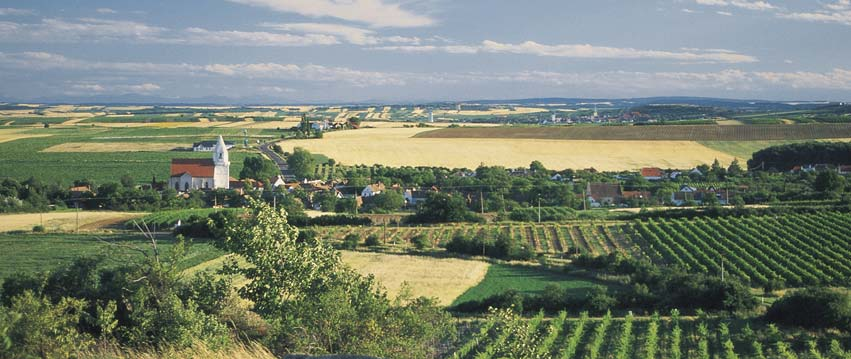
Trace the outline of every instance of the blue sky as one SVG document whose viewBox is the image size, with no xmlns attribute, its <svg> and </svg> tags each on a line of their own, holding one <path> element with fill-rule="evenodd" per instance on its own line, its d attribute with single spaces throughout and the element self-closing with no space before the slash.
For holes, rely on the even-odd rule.
<svg viewBox="0 0 851 359">
<path fill-rule="evenodd" d="M 800 1 L 742 0 L 607 0 L 585 1 L 551 0 L 521 1 L 479 0 L 186 0 L 175 1 L 5 0 L 0 5 L 0 98 L 8 100 L 67 99 L 117 96 L 180 99 L 220 97 L 241 103 L 367 101 L 393 102 L 546 97 L 605 97 L 700 96 L 786 100 L 851 100 L 851 0 Z"/>
</svg>

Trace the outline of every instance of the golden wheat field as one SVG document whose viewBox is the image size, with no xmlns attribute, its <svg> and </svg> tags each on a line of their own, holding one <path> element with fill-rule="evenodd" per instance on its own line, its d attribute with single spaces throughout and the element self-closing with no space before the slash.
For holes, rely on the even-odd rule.
<svg viewBox="0 0 851 359">
<path fill-rule="evenodd" d="M 136 142 L 105 142 L 101 143 L 93 142 L 69 142 L 52 146 L 39 152 L 54 152 L 58 153 L 67 152 L 81 152 L 85 153 L 100 152 L 160 152 L 169 151 L 180 148 L 188 148 L 192 145 L 188 143 L 162 143 L 152 142 L 148 143 Z"/>
<path fill-rule="evenodd" d="M 45 137 L 51 136 L 52 135 L 42 134 L 30 134 L 22 133 L 20 132 L 25 131 L 25 129 L 0 129 L 0 143 L 24 138 Z"/>
<path fill-rule="evenodd" d="M 667 168 L 688 168 L 717 159 L 723 163 L 730 163 L 734 158 L 730 155 L 692 141 L 608 141 L 574 140 L 434 138 L 411 138 L 417 134 L 431 129 L 425 128 L 376 128 L 326 133 L 323 139 L 283 141 L 279 144 L 287 151 L 300 147 L 325 155 L 347 165 L 364 165 L 381 164 L 389 166 L 441 166 L 451 168 L 477 168 L 480 164 L 513 167 L 526 167 L 534 160 L 541 161 L 546 167 L 556 169 L 593 167 L 599 170 L 631 170 L 647 166 Z"/>
<path fill-rule="evenodd" d="M 410 293 L 414 296 L 436 297 L 441 305 L 449 305 L 468 289 L 478 284 L 484 278 L 489 266 L 487 262 L 449 258 L 441 259 L 427 257 L 360 252 L 342 251 L 342 260 L 363 275 L 372 274 L 380 284 L 386 288 L 390 297 L 395 297 L 403 287 L 403 283 L 407 283 Z"/>
<path fill-rule="evenodd" d="M 0 232 L 15 231 L 27 231 L 32 230 L 35 225 L 43 225 L 46 231 L 74 231 L 77 227 L 77 218 L 78 212 L 68 211 L 70 212 L 51 212 L 45 213 L 23 214 L 0 215 Z M 79 222 L 80 230 L 87 230 L 85 231 L 97 230 L 138 217 L 145 215 L 147 213 L 135 212 L 88 211 L 79 211 Z"/>
</svg>

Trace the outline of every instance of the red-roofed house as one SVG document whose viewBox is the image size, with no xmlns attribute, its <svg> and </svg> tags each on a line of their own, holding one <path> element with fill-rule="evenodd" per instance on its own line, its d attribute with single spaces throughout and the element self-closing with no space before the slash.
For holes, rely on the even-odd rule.
<svg viewBox="0 0 851 359">
<path fill-rule="evenodd" d="M 653 181 L 657 180 L 661 180 L 665 175 L 664 171 L 662 169 L 653 167 L 645 167 L 640 169 L 641 176 L 647 180 Z"/>
</svg>

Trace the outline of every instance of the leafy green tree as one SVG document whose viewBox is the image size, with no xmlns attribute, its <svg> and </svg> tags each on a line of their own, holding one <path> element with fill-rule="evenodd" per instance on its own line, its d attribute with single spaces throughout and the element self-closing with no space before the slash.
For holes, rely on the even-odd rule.
<svg viewBox="0 0 851 359">
<path fill-rule="evenodd" d="M 467 209 L 466 204 L 461 197 L 442 193 L 433 192 L 428 194 L 426 201 L 418 206 L 417 211 L 413 219 L 418 222 L 427 223 L 476 221 L 477 217 Z"/>
<path fill-rule="evenodd" d="M 299 178 L 313 178 L 315 167 L 315 160 L 310 152 L 303 148 L 297 147 L 290 156 L 287 157 L 287 163 L 290 171 L 292 171 L 295 176 Z"/>
<path fill-rule="evenodd" d="M 845 186 L 845 179 L 836 172 L 834 171 L 823 171 L 818 173 L 813 184 L 815 190 L 827 194 L 834 194 L 842 191 Z"/>
<path fill-rule="evenodd" d="M 48 298 L 39 296 L 31 291 L 26 291 L 21 294 L 11 298 L 11 305 L 8 309 L 0 306 L 0 340 L 0 357 L 9 358 L 70 358 L 94 343 L 92 337 L 77 330 L 77 325 L 81 320 L 85 304 L 82 300 L 70 298 L 62 298 L 55 304 Z"/>
<path fill-rule="evenodd" d="M 246 157 L 243 162 L 243 167 L 239 175 L 240 179 L 252 179 L 264 181 L 275 177 L 280 174 L 278 167 L 273 162 L 261 157 Z"/>
<path fill-rule="evenodd" d="M 391 211 L 396 211 L 400 209 L 404 206 L 405 202 L 404 196 L 400 192 L 393 190 L 388 190 L 376 195 L 369 199 L 367 210 L 377 210 L 382 212 Z"/>
<path fill-rule="evenodd" d="M 219 246 L 244 258 L 248 265 L 240 266 L 235 260 L 226 266 L 225 273 L 241 274 L 249 281 L 239 292 L 242 297 L 252 301 L 259 313 L 274 322 L 275 328 L 269 341 L 273 349 L 280 352 L 335 353 L 354 353 L 384 357 L 409 358 L 435 357 L 437 353 L 436 343 L 454 332 L 448 314 L 437 309 L 433 302 L 423 299 L 415 299 L 406 305 L 401 302 L 391 303 L 370 277 L 363 277 L 341 262 L 339 253 L 318 238 L 298 240 L 298 229 L 289 225 L 285 210 L 274 210 L 265 203 L 251 200 L 249 215 L 230 226 L 225 239 Z"/>
<path fill-rule="evenodd" d="M 335 191 L 322 191 L 313 194 L 313 204 L 319 204 L 320 209 L 325 212 L 335 211 L 337 205 L 338 199 Z"/>
</svg>

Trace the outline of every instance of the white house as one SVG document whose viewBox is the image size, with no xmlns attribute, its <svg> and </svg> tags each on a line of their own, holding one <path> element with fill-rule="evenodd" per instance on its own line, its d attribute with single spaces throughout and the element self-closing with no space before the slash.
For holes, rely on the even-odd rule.
<svg viewBox="0 0 851 359">
<path fill-rule="evenodd" d="M 202 142 L 197 142 L 193 144 L 193 151 L 198 152 L 211 152 L 215 150 L 218 141 L 200 141 Z M 225 141 L 225 146 L 228 150 L 234 148 L 234 143 L 229 141 Z"/>
<path fill-rule="evenodd" d="M 203 189 L 228 189 L 230 184 L 229 168 L 230 164 L 227 146 L 220 135 L 217 143 L 213 151 L 212 158 L 206 159 L 173 159 L 171 163 L 171 176 L 168 182 L 168 186 L 179 191 L 185 191 Z"/>
<path fill-rule="evenodd" d="M 362 197 L 371 197 L 375 195 L 379 194 L 386 190 L 386 188 L 384 184 L 380 182 L 378 182 L 380 183 L 367 185 L 362 191 L 361 194 Z"/>
</svg>

